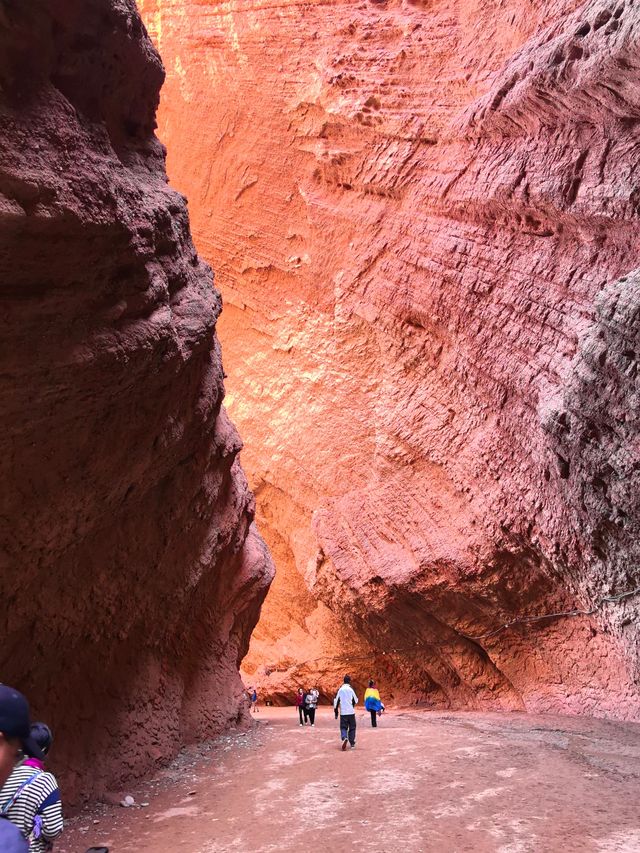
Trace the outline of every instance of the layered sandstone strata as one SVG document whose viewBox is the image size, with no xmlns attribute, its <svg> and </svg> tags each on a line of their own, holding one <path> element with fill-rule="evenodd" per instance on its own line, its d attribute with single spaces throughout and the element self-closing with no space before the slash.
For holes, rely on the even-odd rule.
<svg viewBox="0 0 640 853">
<path fill-rule="evenodd" d="M 362 678 L 376 673 L 395 698 L 423 699 L 442 706 L 520 708 L 638 717 L 638 597 L 604 605 L 592 614 L 496 629 L 513 618 L 597 606 L 601 597 L 639 587 L 638 358 L 640 339 L 638 273 L 639 15 L 632 2 L 442 0 L 265 4 L 252 0 L 142 0 L 142 12 L 170 70 L 160 113 L 160 136 L 170 145 L 169 174 L 191 199 L 195 238 L 201 252 L 215 264 L 226 305 L 221 335 L 230 377 L 231 411 L 247 442 L 243 460 L 258 493 L 258 511 L 281 572 L 245 666 L 279 698 L 301 680 L 318 680 L 328 693 L 345 664 Z"/>
<path fill-rule="evenodd" d="M 240 716 L 244 703 L 237 667 L 245 651 L 273 570 L 265 546 L 253 527 L 254 501 L 236 457 L 242 443 L 222 407 L 223 375 L 215 327 L 221 304 L 209 267 L 199 259 L 192 244 L 185 198 L 167 186 L 163 148 L 153 134 L 163 68 L 131 0 L 8 0 L 0 7 L 0 101 L 1 427 L 2 505 L 0 523 L 3 617 L 2 678 L 28 693 L 36 716 L 48 721 L 55 733 L 53 767 L 63 778 L 66 801 L 103 789 L 172 755 L 186 740 L 207 736 Z"/>
</svg>

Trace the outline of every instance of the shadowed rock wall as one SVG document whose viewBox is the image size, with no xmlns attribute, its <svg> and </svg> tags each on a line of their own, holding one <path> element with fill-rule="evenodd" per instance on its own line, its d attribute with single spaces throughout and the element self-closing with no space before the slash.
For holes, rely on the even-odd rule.
<svg viewBox="0 0 640 853">
<path fill-rule="evenodd" d="M 27 692 L 35 714 L 54 729 L 53 769 L 61 775 L 66 802 L 104 789 L 171 756 L 183 742 L 211 734 L 240 716 L 244 704 L 237 672 L 272 574 L 270 559 L 252 524 L 255 504 L 236 456 L 242 443 L 222 407 L 223 375 L 215 327 L 221 304 L 209 267 L 200 261 L 191 242 L 185 199 L 166 185 L 163 148 L 154 136 L 155 114 L 164 71 L 131 0 L 2 0 L 0 14 L 0 363 L 2 496 L 0 514 L 2 618 L 2 678 Z"/>
<path fill-rule="evenodd" d="M 160 114 L 160 136 L 169 144 L 171 180 L 190 194 L 196 243 L 216 268 L 227 305 L 221 334 L 230 375 L 230 409 L 247 440 L 244 461 L 257 491 L 259 516 L 281 571 L 244 666 L 273 696 L 284 696 L 300 680 L 318 680 L 328 693 L 345 665 L 361 678 L 378 674 L 388 695 L 443 705 L 639 716 L 637 596 L 577 618 L 552 619 L 491 633 L 509 619 L 575 608 L 593 609 L 602 596 L 639 587 L 638 282 L 639 7 L 630 2 L 462 2 L 260 3 L 142 0 L 142 11 L 170 69 Z"/>
</svg>

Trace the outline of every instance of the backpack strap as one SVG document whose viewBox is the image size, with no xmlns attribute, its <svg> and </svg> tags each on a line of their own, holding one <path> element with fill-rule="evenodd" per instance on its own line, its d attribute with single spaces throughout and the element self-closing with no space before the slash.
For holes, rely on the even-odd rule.
<svg viewBox="0 0 640 853">
<path fill-rule="evenodd" d="M 0 816 L 6 816 L 8 812 L 16 802 L 21 794 L 28 785 L 32 782 L 40 775 L 40 771 L 36 771 L 35 773 L 22 782 L 16 791 L 0 809 Z"/>
</svg>

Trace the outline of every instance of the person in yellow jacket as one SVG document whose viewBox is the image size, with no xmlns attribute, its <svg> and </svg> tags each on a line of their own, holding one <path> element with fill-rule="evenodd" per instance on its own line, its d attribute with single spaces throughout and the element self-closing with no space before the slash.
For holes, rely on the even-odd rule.
<svg viewBox="0 0 640 853">
<path fill-rule="evenodd" d="M 375 686 L 375 681 L 371 678 L 368 683 L 368 687 L 365 693 L 364 701 L 365 703 L 365 709 L 369 711 L 371 715 L 371 723 L 372 727 L 377 727 L 377 718 L 384 710 L 384 706 L 381 701 L 379 692 Z"/>
</svg>

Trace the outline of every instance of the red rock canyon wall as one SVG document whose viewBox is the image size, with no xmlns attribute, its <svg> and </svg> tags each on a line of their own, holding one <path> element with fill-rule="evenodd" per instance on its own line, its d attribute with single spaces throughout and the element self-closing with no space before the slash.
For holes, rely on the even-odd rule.
<svg viewBox="0 0 640 853">
<path fill-rule="evenodd" d="M 602 596 L 640 587 L 638 398 L 639 316 L 638 225 L 640 74 L 637 59 L 640 7 L 630 1 L 449 0 L 264 4 L 256 0 L 141 0 L 142 12 L 168 68 L 158 132 L 168 146 L 171 181 L 189 195 L 196 244 L 216 269 L 226 305 L 221 327 L 232 413 L 247 443 L 242 457 L 258 497 L 258 517 L 279 569 L 244 667 L 277 699 L 301 681 L 317 680 L 328 693 L 345 666 L 360 680 L 377 674 L 387 695 L 453 707 L 495 707 L 639 717 L 638 597 L 605 606 L 592 615 L 520 625 L 478 640 L 512 618 L 596 605 Z"/>
<path fill-rule="evenodd" d="M 50 722 L 56 735 L 52 765 L 62 778 L 66 802 L 101 791 L 173 754 L 184 741 L 209 735 L 238 717 L 244 704 L 237 667 L 244 654 L 273 570 L 265 546 L 252 525 L 254 502 L 236 457 L 241 443 L 222 406 L 223 375 L 215 327 L 221 304 L 208 267 L 197 256 L 191 240 L 185 198 L 167 186 L 162 147 L 153 134 L 163 68 L 131 0 L 5 0 L 0 7 L 0 184 L 2 503 L 0 526 L 3 616 L 2 679 L 26 690 L 36 716 Z"/>
</svg>

